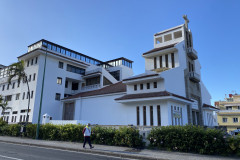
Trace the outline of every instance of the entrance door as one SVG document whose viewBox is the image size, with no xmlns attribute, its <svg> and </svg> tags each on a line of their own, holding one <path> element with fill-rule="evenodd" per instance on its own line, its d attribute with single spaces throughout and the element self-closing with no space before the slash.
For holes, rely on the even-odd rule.
<svg viewBox="0 0 240 160">
<path fill-rule="evenodd" d="M 63 120 L 74 120 L 74 110 L 75 106 L 74 108 L 74 102 L 70 103 L 66 103 L 64 104 L 63 113 Z"/>
</svg>

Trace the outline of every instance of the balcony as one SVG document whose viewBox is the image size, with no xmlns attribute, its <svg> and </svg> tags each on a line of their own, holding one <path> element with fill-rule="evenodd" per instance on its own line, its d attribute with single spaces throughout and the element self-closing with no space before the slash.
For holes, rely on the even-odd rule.
<svg viewBox="0 0 240 160">
<path fill-rule="evenodd" d="M 192 81 L 197 83 L 200 82 L 200 75 L 195 72 L 189 72 L 189 79 Z"/>
<path fill-rule="evenodd" d="M 96 68 L 98 69 L 94 69 L 92 70 L 86 71 L 85 75 L 82 77 L 86 78 L 98 76 L 101 74 L 102 74 L 102 68 Z"/>
<path fill-rule="evenodd" d="M 100 84 L 93 84 L 95 85 L 90 85 L 82 87 L 81 91 L 89 91 L 93 90 L 100 89 L 101 85 L 100 87 Z"/>
<path fill-rule="evenodd" d="M 199 59 L 198 58 L 198 54 L 196 50 L 195 50 L 191 47 L 189 48 L 186 49 L 186 50 L 188 57 L 192 59 L 193 60 Z"/>
</svg>

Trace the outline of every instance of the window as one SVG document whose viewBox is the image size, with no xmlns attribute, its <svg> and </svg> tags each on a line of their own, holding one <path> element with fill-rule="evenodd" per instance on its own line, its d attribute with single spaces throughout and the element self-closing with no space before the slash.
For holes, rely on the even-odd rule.
<svg viewBox="0 0 240 160">
<path fill-rule="evenodd" d="M 31 91 L 31 98 L 32 100 L 33 96 L 34 91 Z"/>
<path fill-rule="evenodd" d="M 60 93 L 56 93 L 55 100 L 58 100 L 59 102 L 61 95 Z"/>
<path fill-rule="evenodd" d="M 232 106 L 226 106 L 226 110 L 232 110 Z"/>
<path fill-rule="evenodd" d="M 28 59 L 27 66 L 28 68 L 30 63 Z"/>
<path fill-rule="evenodd" d="M 31 75 L 29 75 L 29 77 L 28 81 L 31 82 Z"/>
<path fill-rule="evenodd" d="M 14 116 L 12 116 L 12 118 L 11 122 L 14 122 Z"/>
<path fill-rule="evenodd" d="M 157 67 L 157 60 L 155 56 L 154 58 L 154 69 L 158 68 Z"/>
<path fill-rule="evenodd" d="M 79 83 L 74 83 L 73 81 L 72 86 L 72 90 L 78 90 Z"/>
<path fill-rule="evenodd" d="M 12 114 L 17 114 L 19 112 L 17 111 L 13 111 Z"/>
<path fill-rule="evenodd" d="M 150 83 L 147 83 L 147 89 L 150 89 Z"/>
<path fill-rule="evenodd" d="M 143 90 L 143 84 L 140 84 L 140 90 Z"/>
<path fill-rule="evenodd" d="M 137 115 L 137 125 L 140 125 L 140 120 L 139 111 L 139 107 L 138 105 L 136 109 Z"/>
<path fill-rule="evenodd" d="M 5 97 L 6 102 L 7 101 L 11 101 L 12 99 L 12 95 L 8 95 L 6 96 Z"/>
<path fill-rule="evenodd" d="M 63 62 L 61 62 L 59 61 L 58 67 L 62 69 L 63 69 L 63 64 L 64 66 Z"/>
<path fill-rule="evenodd" d="M 143 125 L 146 126 L 146 106 L 143 106 Z"/>
<path fill-rule="evenodd" d="M 20 83 L 19 81 L 17 87 L 19 88 L 20 87 Z"/>
<path fill-rule="evenodd" d="M 162 68 L 162 56 L 159 57 L 160 64 L 160 68 Z"/>
<path fill-rule="evenodd" d="M 62 78 L 61 77 L 57 77 L 57 84 L 61 84 L 60 85 L 62 84 Z"/>
<path fill-rule="evenodd" d="M 17 95 L 16 93 L 16 100 L 19 100 L 20 94 L 19 92 Z"/>
<path fill-rule="evenodd" d="M 192 63 L 192 73 L 194 70 L 194 65 Z"/>
<path fill-rule="evenodd" d="M 35 63 L 36 65 L 38 61 L 38 57 L 36 57 L 35 59 Z"/>
<path fill-rule="evenodd" d="M 30 95 L 30 92 L 27 92 L 27 98 L 25 99 L 29 99 L 30 97 L 29 93 Z"/>
<path fill-rule="evenodd" d="M 33 65 L 34 59 L 31 60 L 31 65 Z"/>
<path fill-rule="evenodd" d="M 35 81 L 36 77 L 36 73 L 34 73 L 33 76 L 33 81 Z"/>
<path fill-rule="evenodd" d="M 189 65 L 189 72 L 191 72 L 191 63 L 189 62 L 188 61 Z"/>
<path fill-rule="evenodd" d="M 97 84 L 100 84 L 100 76 L 96 77 L 86 79 L 86 86 Z"/>
<path fill-rule="evenodd" d="M 165 55 L 165 64 L 168 69 L 168 55 Z"/>
<path fill-rule="evenodd" d="M 5 87 L 5 85 L 2 86 L 2 91 L 4 91 Z"/>
<path fill-rule="evenodd" d="M 157 82 L 154 82 L 154 88 L 157 88 Z"/>
<path fill-rule="evenodd" d="M 240 110 L 240 106 L 238 106 L 238 110 Z"/>
<path fill-rule="evenodd" d="M 65 88 L 68 88 L 68 80 L 66 80 L 65 83 Z"/>
<path fill-rule="evenodd" d="M 174 39 L 176 39 L 182 37 L 182 31 L 176 31 L 178 32 L 174 32 Z"/>
<path fill-rule="evenodd" d="M 161 126 L 161 114 L 160 105 L 157 105 L 157 116 L 158 126 Z"/>
<path fill-rule="evenodd" d="M 227 118 L 222 118 L 222 122 L 225 123 L 227 122 Z"/>
<path fill-rule="evenodd" d="M 117 71 L 109 72 L 115 79 L 119 81 L 120 79 L 120 71 L 119 70 Z"/>
<path fill-rule="evenodd" d="M 172 64 L 172 68 L 175 68 L 175 62 L 174 57 L 174 53 L 171 53 L 171 58 Z"/>
<path fill-rule="evenodd" d="M 23 92 L 22 100 L 24 100 L 25 96 L 25 92 Z"/>
<path fill-rule="evenodd" d="M 233 118 L 233 123 L 237 123 L 238 122 L 238 118 Z"/>
<path fill-rule="evenodd" d="M 153 126 L 153 106 L 150 106 L 150 125 Z"/>
<path fill-rule="evenodd" d="M 138 90 L 137 89 L 137 85 L 134 85 L 134 91 Z"/>
<path fill-rule="evenodd" d="M 15 82 L 13 82 L 12 87 L 13 90 L 15 87 Z"/>
<path fill-rule="evenodd" d="M 79 68 L 68 64 L 67 67 L 67 71 L 79 74 L 84 75 L 85 75 L 85 69 Z"/>
<path fill-rule="evenodd" d="M 19 122 L 22 122 L 22 116 L 21 114 Z"/>
<path fill-rule="evenodd" d="M 10 84 L 7 85 L 7 90 L 9 90 L 9 88 Z"/>
</svg>

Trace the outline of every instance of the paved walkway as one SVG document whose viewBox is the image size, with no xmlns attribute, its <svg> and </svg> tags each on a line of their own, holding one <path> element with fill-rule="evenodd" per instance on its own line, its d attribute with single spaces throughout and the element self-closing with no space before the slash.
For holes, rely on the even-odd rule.
<svg viewBox="0 0 240 160">
<path fill-rule="evenodd" d="M 67 150 L 82 152 L 86 152 L 98 154 L 102 154 L 115 156 L 127 158 L 138 159 L 146 159 L 153 160 L 151 159 L 157 160 L 155 159 L 162 160 L 215 160 L 231 160 L 240 159 L 238 158 L 234 158 L 215 156 L 202 155 L 189 153 L 174 152 L 162 151 L 144 149 L 142 150 L 138 150 L 126 147 L 120 147 L 103 145 L 99 145 L 95 144 L 93 149 L 83 149 L 82 147 L 82 143 L 67 142 L 57 141 L 53 141 L 39 140 L 24 138 L 16 137 L 0 136 L 0 142 L 4 142 L 11 143 L 26 145 L 31 145 L 35 146 L 53 148 Z M 85 146 L 89 147 L 88 145 Z"/>
</svg>

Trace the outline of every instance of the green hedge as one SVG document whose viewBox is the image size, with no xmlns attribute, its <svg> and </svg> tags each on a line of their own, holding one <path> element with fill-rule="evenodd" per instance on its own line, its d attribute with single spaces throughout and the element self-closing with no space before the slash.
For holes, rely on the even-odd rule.
<svg viewBox="0 0 240 160">
<path fill-rule="evenodd" d="M 131 128 L 125 127 L 117 129 L 101 127 L 97 126 L 96 127 L 92 127 L 92 134 L 91 138 L 92 142 L 96 144 L 100 144 L 120 146 L 135 147 L 140 148 L 138 147 L 143 147 L 144 145 L 142 138 L 139 134 L 138 130 Z M 83 142 L 84 138 L 82 132 L 85 126 L 81 125 L 75 125 L 71 124 L 63 125 L 57 125 L 48 124 L 44 125 L 41 125 L 39 133 L 39 138 L 45 140 L 68 141 L 79 142 Z M 19 133 L 21 126 L 18 124 L 14 124 L 8 125 L 6 124 L 1 126 L 1 122 L 0 125 L 0 135 L 15 136 L 20 136 L 20 131 Z M 26 132 L 24 136 L 27 137 L 31 138 L 35 138 L 36 134 L 36 129 L 37 125 L 35 124 L 28 124 L 26 128 Z"/>
<path fill-rule="evenodd" d="M 188 125 L 186 126 L 169 126 L 158 128 L 154 128 L 147 137 L 150 142 L 150 147 L 152 147 L 174 151 L 191 152 L 203 154 L 207 154 L 228 155 L 240 155 L 240 136 L 226 138 L 225 134 L 223 131 L 215 129 L 204 129 L 203 127 L 197 126 Z"/>
</svg>

